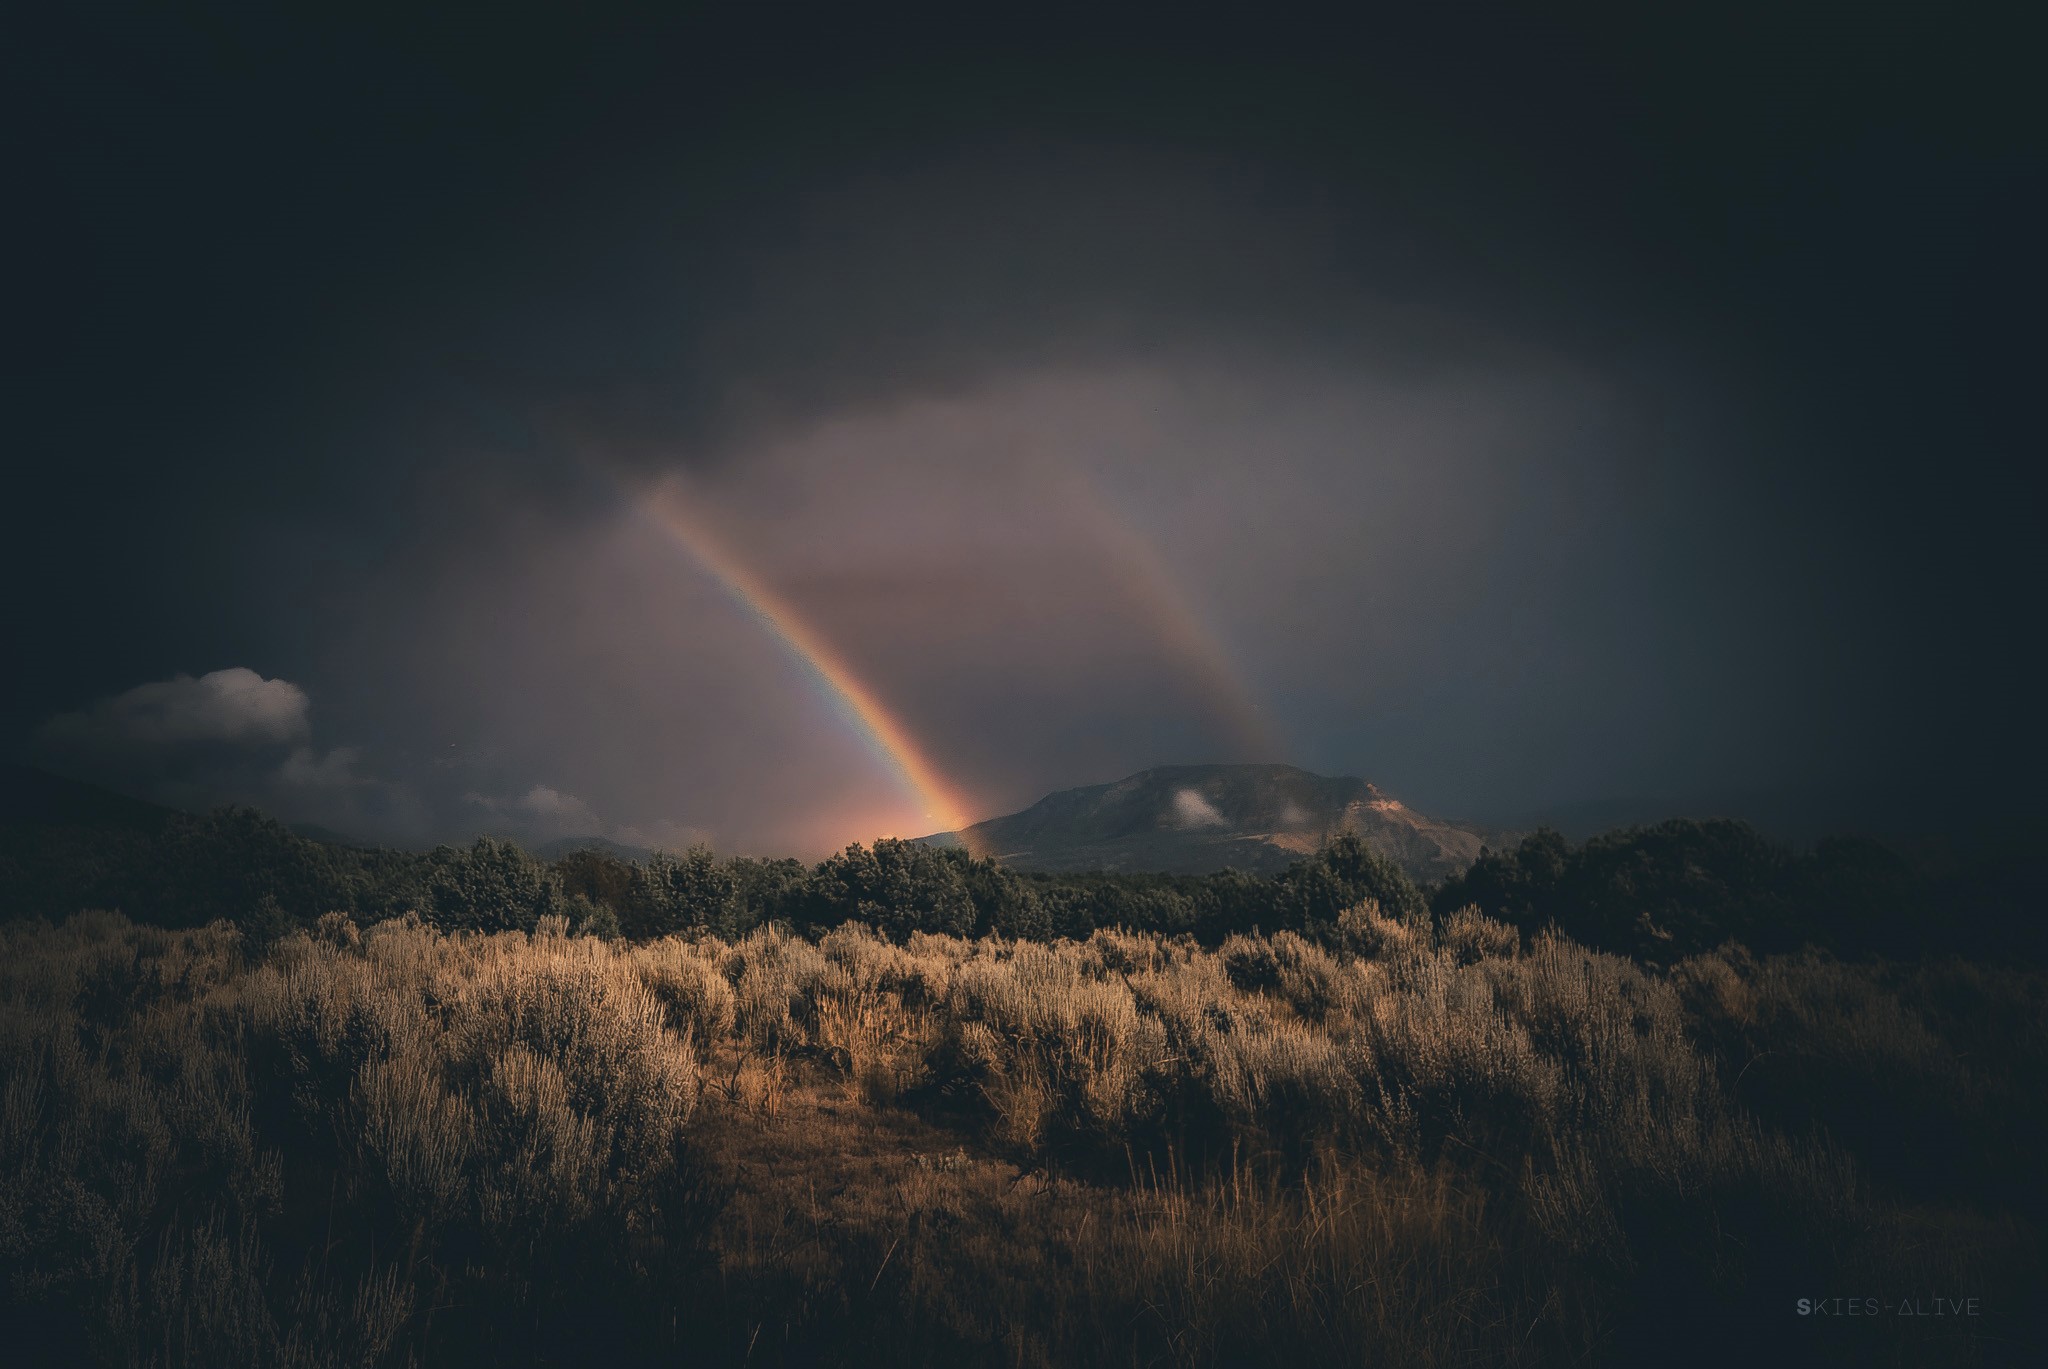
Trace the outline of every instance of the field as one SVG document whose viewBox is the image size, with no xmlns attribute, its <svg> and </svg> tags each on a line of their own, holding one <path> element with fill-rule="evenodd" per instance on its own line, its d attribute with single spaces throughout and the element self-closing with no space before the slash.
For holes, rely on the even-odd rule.
<svg viewBox="0 0 2048 1369">
<path fill-rule="evenodd" d="M 1112 931 L 1050 942 L 910 933 L 900 944 L 852 924 L 807 939 L 770 925 L 740 938 L 599 939 L 551 917 L 531 932 L 445 932 L 406 916 L 363 927 L 337 913 L 255 950 L 231 923 L 168 931 L 102 913 L 0 926 L 0 1275 L 25 1362 L 218 1365 L 958 1363 L 1072 1365 L 1727 1363 L 1953 1364 L 2027 1362 L 2039 1351 L 2048 985 L 2039 973 L 1954 961 L 1845 963 L 1815 952 L 1757 958 L 1735 945 L 1659 968 L 1463 912 L 1389 917 L 1367 902 L 1318 935 L 1233 936 L 1219 944 Z"/>
</svg>

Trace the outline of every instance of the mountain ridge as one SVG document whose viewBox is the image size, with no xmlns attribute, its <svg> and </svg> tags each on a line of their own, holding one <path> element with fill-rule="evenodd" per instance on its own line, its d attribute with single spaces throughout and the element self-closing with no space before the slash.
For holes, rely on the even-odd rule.
<svg viewBox="0 0 2048 1369">
<path fill-rule="evenodd" d="M 1439 881 L 1464 870 L 1485 846 L 1512 844 L 1518 834 L 1418 814 L 1365 779 L 1323 776 L 1291 765 L 1264 764 L 1158 766 L 1112 782 L 1056 791 L 1015 813 L 988 819 L 961 830 L 916 839 L 925 844 L 945 846 L 964 844 L 1020 869 L 1053 872 L 1096 870 L 1204 874 L 1230 867 L 1257 874 L 1276 873 L 1341 833 L 1354 832 L 1420 882 Z"/>
</svg>

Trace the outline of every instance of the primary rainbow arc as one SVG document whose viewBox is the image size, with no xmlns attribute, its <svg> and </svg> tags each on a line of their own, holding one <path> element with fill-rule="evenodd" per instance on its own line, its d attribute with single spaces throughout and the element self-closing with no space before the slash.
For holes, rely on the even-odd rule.
<svg viewBox="0 0 2048 1369">
<path fill-rule="evenodd" d="M 695 516 L 673 485 L 655 489 L 640 504 L 641 509 L 821 684 L 920 803 L 936 831 L 960 832 L 965 843 L 971 809 L 898 719 L 821 634 L 789 603 L 729 549 Z"/>
</svg>

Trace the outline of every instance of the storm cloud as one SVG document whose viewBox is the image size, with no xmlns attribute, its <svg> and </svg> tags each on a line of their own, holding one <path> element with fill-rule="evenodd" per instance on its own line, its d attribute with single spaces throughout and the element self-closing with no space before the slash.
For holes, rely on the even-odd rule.
<svg viewBox="0 0 2048 1369">
<path fill-rule="evenodd" d="M 920 825 L 928 806 L 848 696 L 649 510 L 656 491 L 676 491 L 979 814 L 1161 763 L 1269 759 L 1368 778 L 1422 811 L 1508 823 L 1611 799 L 1668 811 L 1790 813 L 1803 829 L 1897 820 L 1884 794 L 1912 791 L 1914 822 L 2025 803 L 2039 741 L 2013 625 L 2040 573 L 2017 454 L 2040 446 L 2021 343 L 2040 298 L 2041 140 L 2013 61 L 1918 22 L 1860 28 L 1777 10 L 1767 32 L 1733 10 L 1695 26 L 1508 9 L 1396 22 L 984 22 L 777 9 L 777 15 L 615 16 L 447 33 L 359 16 L 315 34 L 288 21 L 236 31 L 242 47 L 60 15 L 23 78 L 47 135 L 28 176 L 41 285 L 25 297 L 28 479 L 13 506 L 27 669 L 5 681 L 8 735 L 44 762 L 190 803 L 223 793 L 379 839 L 421 841 L 491 831 L 803 854 Z"/>
</svg>

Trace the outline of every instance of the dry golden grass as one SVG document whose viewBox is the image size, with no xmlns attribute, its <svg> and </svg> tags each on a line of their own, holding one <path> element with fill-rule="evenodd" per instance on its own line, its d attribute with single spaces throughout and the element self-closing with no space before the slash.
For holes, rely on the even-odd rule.
<svg viewBox="0 0 2048 1369">
<path fill-rule="evenodd" d="M 1916 1290 L 2011 1302 L 2040 1274 L 2036 1204 L 1913 1184 L 1887 1145 L 1905 1134 L 1910 1162 L 1960 1155 L 2019 1174 L 2036 1133 L 2022 1099 L 2045 1061 L 2039 977 L 1947 967 L 1917 973 L 1726 951 L 1659 972 L 1549 936 L 1531 943 L 1469 910 L 1431 926 L 1361 907 L 1318 943 L 1288 932 L 1221 945 L 1102 931 L 1084 942 L 885 938 L 849 925 L 811 941 L 779 931 L 628 946 L 564 934 L 445 935 L 410 918 L 362 928 L 333 915 L 248 966 L 228 925 L 172 934 L 98 914 L 0 928 L 0 1272 L 21 1345 L 49 1358 L 159 1365 L 471 1363 L 1512 1364 L 1714 1357 L 1759 1346 L 1844 1363 L 1981 1362 L 2026 1334 L 2009 1315 L 1976 1327 L 1880 1325 L 1817 1339 L 1788 1310 L 1795 1296 Z"/>
</svg>

